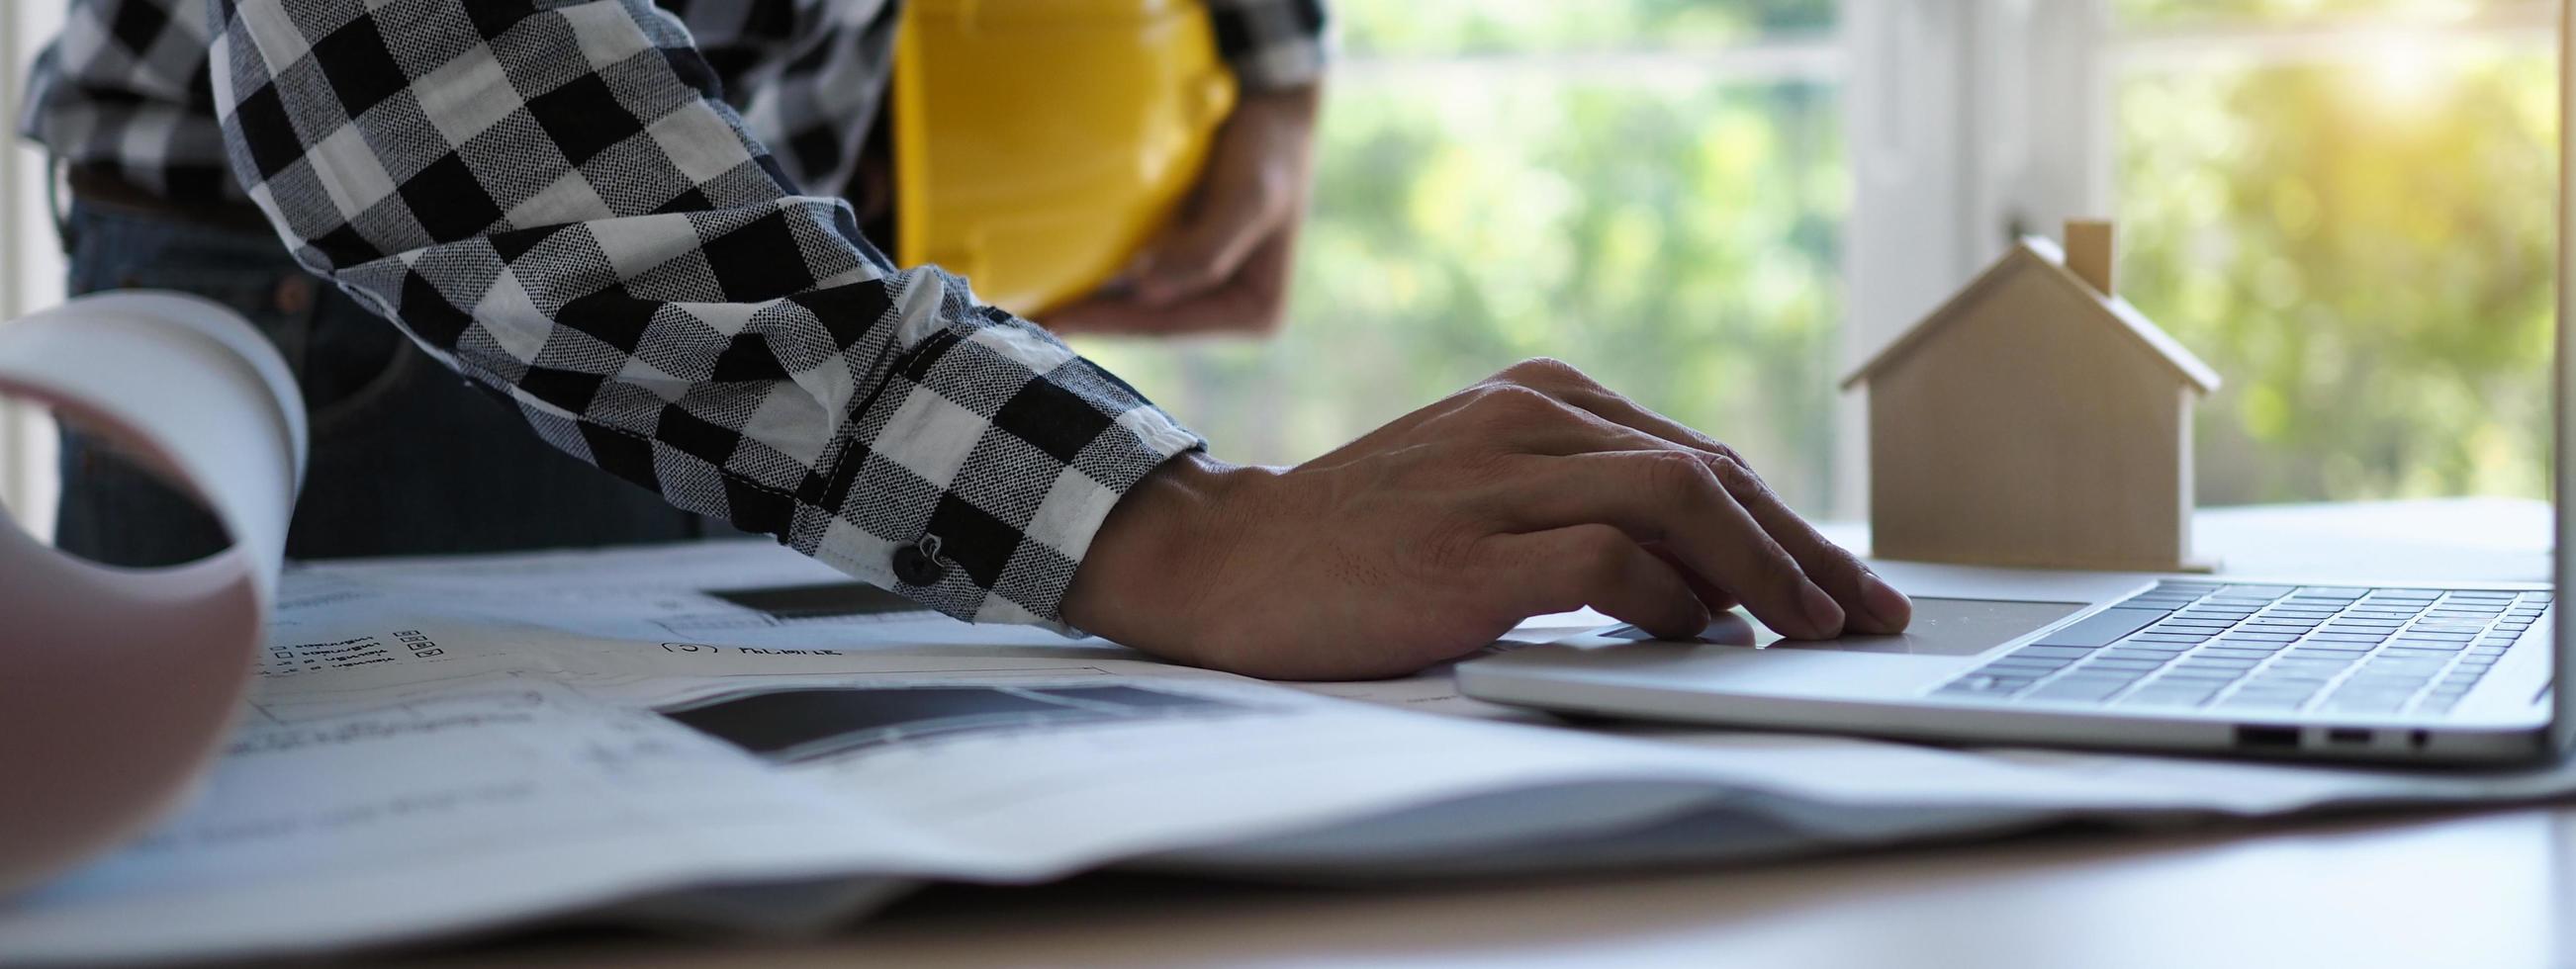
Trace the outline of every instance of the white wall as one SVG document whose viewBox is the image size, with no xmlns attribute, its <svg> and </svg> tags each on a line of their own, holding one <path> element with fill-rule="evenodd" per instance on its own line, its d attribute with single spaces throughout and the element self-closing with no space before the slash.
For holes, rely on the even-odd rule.
<svg viewBox="0 0 2576 969">
<path fill-rule="evenodd" d="M 64 4 L 50 0 L 11 0 L 0 4 L 0 112 L 5 112 L 7 143 L 0 151 L 0 320 L 12 319 L 30 310 L 57 303 L 63 296 L 63 260 L 52 224 L 45 188 L 48 175 L 41 154 L 14 135 L 23 88 L 26 63 L 59 26 Z M 34 407 L 0 403 L 0 500 L 39 538 L 50 538 L 57 485 L 54 469 L 55 439 L 51 421 Z"/>
</svg>

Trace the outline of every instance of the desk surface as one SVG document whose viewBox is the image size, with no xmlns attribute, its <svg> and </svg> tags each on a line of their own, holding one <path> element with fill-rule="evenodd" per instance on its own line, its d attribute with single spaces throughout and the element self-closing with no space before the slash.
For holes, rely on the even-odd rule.
<svg viewBox="0 0 2576 969">
<path fill-rule="evenodd" d="M 2067 833 L 1736 868 L 1543 881 L 1383 889 L 1299 890 L 1101 876 L 1024 889 L 938 887 L 834 938 L 789 946 L 714 945 L 625 936 L 542 937 L 441 955 L 429 963 L 656 966 L 783 965 L 1326 965 L 1416 966 L 1561 964 L 2029 967 L 2279 965 L 2395 966 L 2554 965 L 2576 957 L 2566 934 L 2576 931 L 2576 805 L 2206 828 L 2155 835 Z M 2196 540 L 2234 575 L 2328 574 L 2355 579 L 2546 579 L 2549 511 L 2537 502 L 2464 500 L 2216 510 L 2201 515 Z"/>
</svg>

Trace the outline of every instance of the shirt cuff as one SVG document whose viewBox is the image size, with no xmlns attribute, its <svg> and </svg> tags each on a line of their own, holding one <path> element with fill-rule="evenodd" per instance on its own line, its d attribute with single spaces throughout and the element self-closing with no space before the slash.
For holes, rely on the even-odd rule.
<svg viewBox="0 0 2576 969">
<path fill-rule="evenodd" d="M 938 299 L 941 309 L 918 316 L 930 331 L 896 359 L 880 390 L 858 405 L 844 452 L 829 463 L 824 500 L 804 510 L 789 544 L 837 568 L 964 621 L 1036 624 L 1077 636 L 1061 619 L 1062 598 L 1104 518 L 1127 491 L 1166 461 L 1205 443 L 1130 387 L 1033 325 L 993 308 L 975 306 L 963 280 L 926 266 L 905 273 L 901 301 Z"/>
<path fill-rule="evenodd" d="M 1217 37 L 1219 52 L 1236 77 L 1239 87 L 1248 92 L 1274 91 L 1311 85 L 1321 80 L 1332 54 L 1333 38 L 1328 11 L 1321 0 L 1208 0 L 1208 8 Z"/>
<path fill-rule="evenodd" d="M 1241 90 L 1250 93 L 1269 92 L 1307 87 L 1320 82 L 1330 57 L 1319 40 L 1307 41 L 1266 48 L 1229 59 L 1228 63 Z"/>
</svg>

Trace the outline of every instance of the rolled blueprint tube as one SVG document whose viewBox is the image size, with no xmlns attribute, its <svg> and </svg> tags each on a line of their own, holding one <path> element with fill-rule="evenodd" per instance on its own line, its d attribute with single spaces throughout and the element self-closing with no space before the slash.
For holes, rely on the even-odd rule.
<svg viewBox="0 0 2576 969">
<path fill-rule="evenodd" d="M 283 359 L 244 319 L 217 303 L 177 293 L 119 292 L 84 297 L 0 326 L 0 394 L 34 400 L 154 469 L 205 505 L 232 537 L 230 549 L 195 562 L 155 570 L 108 567 L 46 547 L 0 514 L 0 896 L 31 885 L 131 836 L 181 802 L 223 738 L 248 683 L 274 597 L 290 513 L 305 461 L 306 427 L 299 394 Z"/>
</svg>

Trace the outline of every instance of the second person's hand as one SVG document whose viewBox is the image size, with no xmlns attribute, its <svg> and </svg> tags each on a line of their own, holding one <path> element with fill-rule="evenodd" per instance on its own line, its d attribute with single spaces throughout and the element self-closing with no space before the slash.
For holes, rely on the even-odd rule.
<svg viewBox="0 0 2576 969">
<path fill-rule="evenodd" d="M 1039 322 L 1058 333 L 1157 335 L 1215 332 L 1266 333 L 1276 329 L 1284 316 L 1293 246 L 1303 217 L 1309 185 L 1318 88 L 1308 87 L 1246 95 L 1220 129 L 1197 187 L 1166 228 L 1108 288 L 1045 315 Z"/>
</svg>

